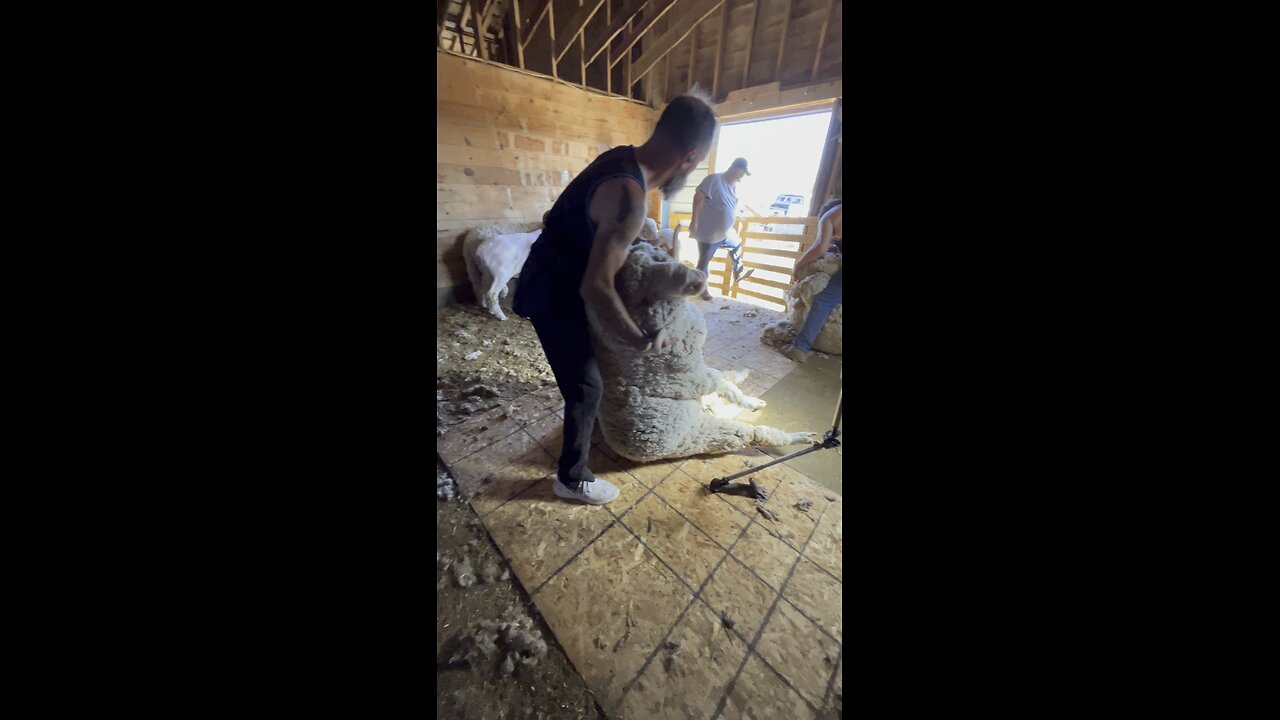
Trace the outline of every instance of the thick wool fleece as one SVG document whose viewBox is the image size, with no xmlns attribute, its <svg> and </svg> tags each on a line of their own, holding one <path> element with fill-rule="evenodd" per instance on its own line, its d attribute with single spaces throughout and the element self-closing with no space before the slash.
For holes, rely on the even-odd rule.
<svg viewBox="0 0 1280 720">
<path fill-rule="evenodd" d="M 803 326 L 815 296 L 825 289 L 832 276 L 840 267 L 840 259 L 832 255 L 826 255 L 805 268 L 785 297 L 792 325 L 797 329 Z M 811 344 L 812 349 L 831 354 L 842 355 L 842 304 L 831 311 L 815 339 Z"/>
<path fill-rule="evenodd" d="M 675 341 L 666 351 L 641 354 L 618 338 L 588 313 L 596 346 L 596 358 L 605 385 L 599 418 L 606 442 L 619 454 L 635 462 L 732 451 L 748 447 L 779 447 L 811 440 L 814 433 L 789 433 L 777 429 L 718 418 L 703 412 L 701 397 L 715 393 L 752 410 L 764 405 L 762 401 L 743 395 L 724 373 L 706 366 L 703 354 L 706 332 L 705 319 L 687 297 L 702 293 L 706 280 L 701 273 L 673 260 L 665 251 L 643 242 L 635 245 L 614 283 L 633 321 L 648 335 L 662 331 Z M 746 373 L 735 373 L 730 375 L 740 382 Z"/>
</svg>

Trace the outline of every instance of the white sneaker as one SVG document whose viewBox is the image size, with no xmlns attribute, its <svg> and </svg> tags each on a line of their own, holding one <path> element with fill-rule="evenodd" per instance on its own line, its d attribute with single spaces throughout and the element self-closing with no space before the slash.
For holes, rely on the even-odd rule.
<svg viewBox="0 0 1280 720">
<path fill-rule="evenodd" d="M 573 500 L 592 505 L 603 505 L 617 498 L 620 492 L 618 488 L 607 481 L 597 478 L 593 482 L 582 482 L 582 489 L 576 492 L 567 487 L 558 480 L 553 482 L 554 494 L 561 498 Z"/>
</svg>

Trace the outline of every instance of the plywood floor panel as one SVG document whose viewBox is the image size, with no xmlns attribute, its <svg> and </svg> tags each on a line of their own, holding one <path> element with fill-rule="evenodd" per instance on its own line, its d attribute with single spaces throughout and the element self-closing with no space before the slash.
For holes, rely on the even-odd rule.
<svg viewBox="0 0 1280 720">
<path fill-rule="evenodd" d="M 759 450 L 648 463 L 629 462 L 600 442 L 591 450 L 591 471 L 620 487 L 620 499 L 602 508 L 561 501 L 551 491 L 562 440 L 562 401 L 552 388 L 496 413 L 474 419 L 472 428 L 486 427 L 478 439 L 439 444 L 461 484 L 476 493 L 470 501 L 566 652 L 611 717 L 711 719 L 721 707 L 720 718 L 814 718 L 815 709 L 829 702 L 827 688 L 841 689 L 842 501 L 791 467 L 779 465 L 749 475 L 771 492 L 767 506 L 780 516 L 776 524 L 758 514 L 753 499 L 712 494 L 706 488 L 711 478 L 735 473 L 772 459 Z M 750 366 L 752 391 L 775 384 L 792 369 L 761 351 L 758 329 L 740 327 L 708 317 L 709 336 L 724 344 L 722 369 Z M 794 506 L 804 500 L 812 501 L 807 514 Z M 734 623 L 732 631 L 723 626 L 722 613 Z"/>
</svg>

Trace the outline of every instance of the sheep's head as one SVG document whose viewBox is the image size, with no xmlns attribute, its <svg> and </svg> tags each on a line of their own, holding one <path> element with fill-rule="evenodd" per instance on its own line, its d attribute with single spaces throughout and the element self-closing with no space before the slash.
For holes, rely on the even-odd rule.
<svg viewBox="0 0 1280 720">
<path fill-rule="evenodd" d="M 673 298 L 678 299 L 703 293 L 706 286 L 706 276 L 699 271 L 676 261 L 664 251 L 645 242 L 639 242 L 632 246 L 631 252 L 618 275 L 615 283 L 621 298 L 628 309 Z"/>
</svg>

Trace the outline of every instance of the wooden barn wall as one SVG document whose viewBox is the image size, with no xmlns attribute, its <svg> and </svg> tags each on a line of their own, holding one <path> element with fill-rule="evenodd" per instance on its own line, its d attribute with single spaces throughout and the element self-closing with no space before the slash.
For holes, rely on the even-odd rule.
<svg viewBox="0 0 1280 720">
<path fill-rule="evenodd" d="M 644 143 L 656 122 L 659 112 L 635 102 L 593 94 L 553 81 L 438 51 L 437 64 L 437 303 L 448 294 L 440 289 L 468 287 L 461 242 L 468 230 L 485 224 L 539 222 L 567 184 L 601 152 L 615 146 Z M 464 297 L 469 293 L 461 288 L 457 294 Z"/>
</svg>

